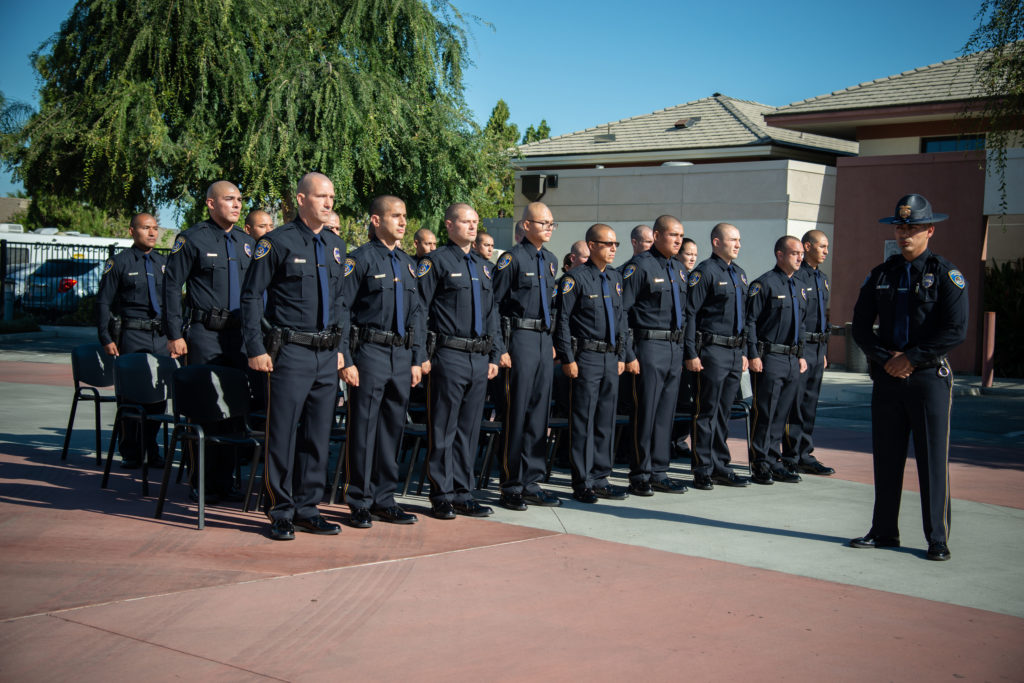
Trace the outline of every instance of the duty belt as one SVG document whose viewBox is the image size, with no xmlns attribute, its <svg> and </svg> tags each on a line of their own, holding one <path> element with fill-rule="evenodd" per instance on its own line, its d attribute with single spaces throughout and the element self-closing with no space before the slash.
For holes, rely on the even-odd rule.
<svg viewBox="0 0 1024 683">
<path fill-rule="evenodd" d="M 235 329 L 241 329 L 241 320 L 239 316 L 233 313 L 228 309 L 214 309 L 208 310 L 194 309 L 191 316 L 192 322 L 198 322 L 202 324 L 212 331 Z"/>
<path fill-rule="evenodd" d="M 830 332 L 825 332 L 819 333 L 805 333 L 804 340 L 805 342 L 814 343 L 828 343 L 830 336 Z"/>
<path fill-rule="evenodd" d="M 492 347 L 492 342 L 491 338 L 487 336 L 479 338 L 468 338 L 438 334 L 438 346 L 471 353 L 488 354 Z"/>
<path fill-rule="evenodd" d="M 761 353 L 771 353 L 797 356 L 802 354 L 802 344 L 791 345 L 775 344 L 764 342 L 760 342 L 758 346 Z"/>
<path fill-rule="evenodd" d="M 700 342 L 705 345 L 716 345 L 731 348 L 737 348 L 742 346 L 745 342 L 743 335 L 731 336 L 727 336 L 709 333 L 701 333 Z"/>
<path fill-rule="evenodd" d="M 578 339 L 578 346 L 580 351 L 592 351 L 602 353 L 616 353 L 617 349 L 616 345 L 603 341 L 591 339 Z"/>
<path fill-rule="evenodd" d="M 664 340 L 678 343 L 682 341 L 684 337 L 685 331 L 681 329 L 675 330 L 664 330 L 639 328 L 634 330 L 634 336 L 639 339 L 646 340 Z"/>
<path fill-rule="evenodd" d="M 512 328 L 517 329 L 523 329 L 543 332 L 549 330 L 548 326 L 544 324 L 543 320 L 538 319 L 520 318 L 512 317 L 510 320 Z"/>
<path fill-rule="evenodd" d="M 125 318 L 123 322 L 123 328 L 137 330 L 154 331 L 159 333 L 163 333 L 163 325 L 161 319 Z"/>
<path fill-rule="evenodd" d="M 305 332 L 288 329 L 284 329 L 283 342 L 295 344 L 316 350 L 325 350 L 336 349 L 341 339 L 341 333 L 337 331 Z"/>
<path fill-rule="evenodd" d="M 938 367 L 945 365 L 948 360 L 948 356 L 941 356 L 926 360 L 914 365 L 914 370 Z"/>
<path fill-rule="evenodd" d="M 404 337 L 394 332 L 387 332 L 373 328 L 359 327 L 358 337 L 360 342 L 386 346 L 391 346 L 396 347 L 405 345 L 408 346 L 412 336 L 408 334 Z"/>
</svg>

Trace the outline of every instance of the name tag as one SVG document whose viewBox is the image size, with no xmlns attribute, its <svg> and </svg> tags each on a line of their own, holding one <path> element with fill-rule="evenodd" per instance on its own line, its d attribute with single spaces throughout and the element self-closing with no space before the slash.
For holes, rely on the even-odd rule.
<svg viewBox="0 0 1024 683">
<path fill-rule="evenodd" d="M 877 286 L 876 284 L 876 289 L 889 289 L 889 285 L 887 284 L 878 284 Z"/>
<path fill-rule="evenodd" d="M 450 273 L 450 277 L 454 278 L 456 277 L 460 277 L 464 274 L 460 272 L 457 273 Z"/>
<path fill-rule="evenodd" d="M 135 276 L 139 275 L 139 272 L 137 271 L 135 272 L 130 272 L 126 275 L 131 276 Z"/>
<path fill-rule="evenodd" d="M 587 297 L 591 299 L 598 298 L 599 295 L 595 294 L 591 294 Z"/>
<path fill-rule="evenodd" d="M 531 277 L 535 275 L 535 272 L 526 272 L 525 275 L 529 277 Z"/>
<path fill-rule="evenodd" d="M 375 279 L 378 279 L 386 277 L 386 274 L 382 273 L 380 274 L 376 274 L 372 277 Z"/>
<path fill-rule="evenodd" d="M 217 253 L 207 253 L 206 256 L 209 257 L 217 257 L 220 255 Z"/>
<path fill-rule="evenodd" d="M 307 262 L 306 259 L 302 258 L 297 258 L 297 257 L 293 259 L 293 262 L 297 264 L 304 264 Z"/>
<path fill-rule="evenodd" d="M 787 297 L 784 295 L 777 295 L 776 298 L 779 299 L 784 299 Z"/>
<path fill-rule="evenodd" d="M 656 283 L 661 283 L 665 281 L 665 279 L 663 278 L 653 278 L 653 282 Z"/>
<path fill-rule="evenodd" d="M 729 283 L 725 281 L 719 281 L 718 284 L 720 286 L 727 286 Z"/>
</svg>

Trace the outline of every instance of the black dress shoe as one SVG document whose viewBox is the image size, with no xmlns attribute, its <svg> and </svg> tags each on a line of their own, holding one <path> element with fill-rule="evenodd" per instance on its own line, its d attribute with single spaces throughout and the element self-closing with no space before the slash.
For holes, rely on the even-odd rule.
<svg viewBox="0 0 1024 683">
<path fill-rule="evenodd" d="M 137 469 L 141 467 L 142 463 L 141 459 L 125 459 L 123 457 L 120 466 L 121 469 L 130 470 Z"/>
<path fill-rule="evenodd" d="M 341 531 L 340 525 L 327 522 L 321 515 L 305 519 L 295 519 L 293 524 L 296 529 L 303 532 L 321 535 L 338 535 Z"/>
<path fill-rule="evenodd" d="M 771 472 L 771 477 L 774 481 L 786 483 L 799 483 L 802 479 L 800 475 L 784 467 L 779 469 L 773 469 Z"/>
<path fill-rule="evenodd" d="M 155 469 L 163 469 L 165 466 L 165 459 L 158 454 L 156 455 L 152 455 L 147 458 L 147 467 Z"/>
<path fill-rule="evenodd" d="M 879 538 L 869 533 L 868 535 L 850 540 L 849 545 L 854 548 L 879 548 L 900 547 L 899 539 L 883 538 Z"/>
<path fill-rule="evenodd" d="M 407 525 L 416 523 L 418 519 L 416 515 L 406 512 L 396 504 L 388 507 L 373 507 L 370 511 L 371 516 L 374 520 L 397 524 Z"/>
<path fill-rule="evenodd" d="M 673 444 L 673 449 L 675 458 L 680 459 L 692 459 L 693 455 L 691 449 L 684 445 Z"/>
<path fill-rule="evenodd" d="M 524 511 L 528 509 L 521 493 L 513 492 L 503 492 L 499 499 L 499 505 L 507 509 L 517 511 Z"/>
<path fill-rule="evenodd" d="M 693 488 L 700 490 L 713 490 L 714 486 L 713 479 L 709 476 L 701 474 L 694 474 Z"/>
<path fill-rule="evenodd" d="M 717 473 L 711 476 L 713 481 L 724 486 L 735 487 L 745 487 L 749 486 L 750 482 L 746 477 L 743 477 L 730 470 L 730 471 L 723 473 Z"/>
<path fill-rule="evenodd" d="M 349 523 L 353 528 L 366 529 L 372 527 L 372 518 L 369 510 L 364 507 L 354 507 L 350 509 L 350 518 Z"/>
<path fill-rule="evenodd" d="M 431 514 L 434 518 L 442 520 L 452 520 L 456 518 L 456 512 L 451 502 L 447 501 L 442 501 L 432 505 L 432 509 Z"/>
<path fill-rule="evenodd" d="M 927 554 L 927 559 L 934 561 L 945 561 L 950 559 L 951 555 L 946 543 L 940 542 L 930 543 Z"/>
<path fill-rule="evenodd" d="M 548 507 L 557 507 L 561 505 L 561 500 L 556 496 L 539 488 L 536 492 L 524 491 L 521 498 L 529 505 Z"/>
<path fill-rule="evenodd" d="M 294 540 L 295 536 L 294 531 L 294 526 L 291 520 L 281 518 L 273 521 L 270 528 L 269 534 L 271 539 L 283 541 L 286 540 Z"/>
<path fill-rule="evenodd" d="M 593 489 L 585 488 L 586 489 L 573 490 L 572 496 L 574 499 L 582 503 L 591 504 L 598 502 L 598 498 Z"/>
<path fill-rule="evenodd" d="M 642 482 L 631 482 L 628 487 L 629 494 L 644 497 L 650 497 L 654 495 L 654 491 L 650 482 L 644 481 Z"/>
<path fill-rule="evenodd" d="M 819 462 L 815 461 L 814 463 L 801 463 L 797 465 L 798 471 L 802 473 L 823 476 L 829 476 L 835 474 L 835 470 Z"/>
<path fill-rule="evenodd" d="M 681 494 L 687 492 L 687 487 L 680 481 L 666 478 L 659 480 L 653 480 L 649 483 L 652 489 L 659 492 Z"/>
<path fill-rule="evenodd" d="M 625 500 L 628 496 L 627 488 L 611 485 L 601 485 L 593 487 L 594 494 L 599 498 L 613 500 Z"/>
<path fill-rule="evenodd" d="M 774 473 L 766 463 L 761 462 L 750 465 L 751 474 L 750 481 L 756 484 L 763 485 L 771 485 L 774 483 L 773 476 Z"/>
<path fill-rule="evenodd" d="M 482 505 L 475 500 L 471 500 L 460 502 L 457 501 L 452 503 L 455 512 L 464 516 L 480 518 L 490 516 L 494 513 L 491 507 Z"/>
</svg>

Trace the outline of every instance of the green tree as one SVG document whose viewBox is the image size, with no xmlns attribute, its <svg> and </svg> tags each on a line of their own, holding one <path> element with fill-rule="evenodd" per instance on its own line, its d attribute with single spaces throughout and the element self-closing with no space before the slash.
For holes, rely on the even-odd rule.
<svg viewBox="0 0 1024 683">
<path fill-rule="evenodd" d="M 979 71 L 977 102 L 981 104 L 981 115 L 987 122 L 986 147 L 990 170 L 995 172 L 999 182 L 1002 211 L 1007 210 L 1005 173 L 1007 148 L 1020 145 L 1021 122 L 1024 118 L 1024 4 L 1019 0 L 983 0 L 976 17 L 980 23 L 963 48 L 964 54 L 988 50 L 987 58 Z"/>
<path fill-rule="evenodd" d="M 510 121 L 510 111 L 507 104 L 503 99 L 499 99 L 493 109 L 483 132 L 484 140 L 483 144 L 485 160 L 488 166 L 485 179 L 474 198 L 474 204 L 481 217 L 490 218 L 497 217 L 499 210 L 504 210 L 508 215 L 512 214 L 514 203 L 514 171 L 510 163 L 515 151 L 515 146 L 519 136 L 518 126 Z"/>
<path fill-rule="evenodd" d="M 551 130 L 545 119 L 542 119 L 536 128 L 531 124 L 526 130 L 522 139 L 522 144 L 525 144 L 545 139 L 550 137 Z"/>
<path fill-rule="evenodd" d="M 113 213 L 172 203 L 185 213 L 187 223 L 204 215 L 204 188 L 220 177 L 237 183 L 253 205 L 293 209 L 295 183 L 304 171 L 319 170 L 334 180 L 339 214 L 359 216 L 372 196 L 386 191 L 406 198 L 410 214 L 437 219 L 449 201 L 470 196 L 483 172 L 481 132 L 473 124 L 463 99 L 462 74 L 467 60 L 463 18 L 453 6 L 441 0 L 269 0 L 182 2 L 175 0 L 79 0 L 57 33 L 31 56 L 42 83 L 39 110 L 16 136 L 6 138 L 1 151 L 29 192 L 76 199 Z"/>
</svg>

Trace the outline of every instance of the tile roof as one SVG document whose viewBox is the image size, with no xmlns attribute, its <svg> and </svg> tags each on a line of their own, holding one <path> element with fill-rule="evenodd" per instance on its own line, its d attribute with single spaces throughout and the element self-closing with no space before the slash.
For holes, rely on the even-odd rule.
<svg viewBox="0 0 1024 683">
<path fill-rule="evenodd" d="M 690 150 L 767 145 L 771 144 L 793 146 L 843 154 L 857 154 L 857 143 L 826 136 L 799 132 L 766 125 L 763 114 L 775 111 L 774 107 L 754 102 L 736 99 L 716 93 L 712 96 L 638 116 L 519 146 L 518 150 L 525 158 L 580 154 L 610 154 L 630 152 L 667 150 Z M 691 127 L 676 127 L 676 122 L 698 119 Z M 614 141 L 600 141 L 600 135 L 614 134 Z"/>
<path fill-rule="evenodd" d="M 978 71 L 989 56 L 989 52 L 979 52 L 906 71 L 898 74 L 866 82 L 841 90 L 800 101 L 776 109 L 773 113 L 778 115 L 807 113 L 961 101 L 977 95 Z"/>
</svg>

